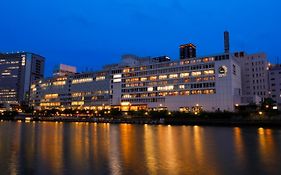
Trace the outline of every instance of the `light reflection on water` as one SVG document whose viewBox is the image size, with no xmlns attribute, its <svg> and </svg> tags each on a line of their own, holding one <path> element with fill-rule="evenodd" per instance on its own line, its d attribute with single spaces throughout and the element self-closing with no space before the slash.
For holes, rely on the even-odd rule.
<svg viewBox="0 0 281 175">
<path fill-rule="evenodd" d="M 34 123 L 0 122 L 0 170 L 1 174 L 113 174 L 230 174 L 281 174 L 281 129 L 226 127 L 175 126 L 165 126 L 135 125 L 123 124 L 119 125 L 86 123 L 50 123 L 46 122 Z"/>
</svg>

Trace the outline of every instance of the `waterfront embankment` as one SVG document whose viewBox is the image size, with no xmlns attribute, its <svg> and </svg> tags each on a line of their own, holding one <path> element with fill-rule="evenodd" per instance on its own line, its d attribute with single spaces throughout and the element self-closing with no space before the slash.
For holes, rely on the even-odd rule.
<svg viewBox="0 0 281 175">
<path fill-rule="evenodd" d="M 105 123 L 120 124 L 124 123 L 131 124 L 143 124 L 160 125 L 158 124 L 165 125 L 190 125 L 213 126 L 246 126 L 269 127 L 281 127 L 281 116 L 269 117 L 262 117 L 258 116 L 250 118 L 233 117 L 229 118 L 203 118 L 197 117 L 199 118 L 193 117 L 187 118 L 165 117 L 161 118 L 161 117 L 157 118 L 149 117 L 136 117 L 130 116 L 114 118 L 115 117 L 86 117 L 88 116 L 80 117 L 75 116 L 67 117 L 63 117 L 59 116 L 47 117 L 17 116 L 13 118 L 7 117 L 0 117 L 1 121 L 8 120 L 12 121 L 33 122 L 80 122 L 101 123 Z"/>
</svg>

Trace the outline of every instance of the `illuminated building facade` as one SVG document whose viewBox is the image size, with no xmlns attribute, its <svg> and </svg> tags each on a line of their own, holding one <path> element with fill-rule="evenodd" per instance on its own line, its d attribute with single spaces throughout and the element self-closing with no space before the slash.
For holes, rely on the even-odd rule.
<svg viewBox="0 0 281 175">
<path fill-rule="evenodd" d="M 18 105 L 23 102 L 27 100 L 29 95 L 30 90 L 30 86 L 33 81 L 43 78 L 44 72 L 44 58 L 41 56 L 36 54 L 25 52 L 19 53 L 8 53 L 6 54 L 0 53 L 0 104 L 8 108 L 12 105 Z"/>
<path fill-rule="evenodd" d="M 175 111 L 179 110 L 192 112 L 201 110 L 210 111 L 222 110 L 233 111 L 236 104 L 240 104 L 241 82 L 240 66 L 232 56 L 228 54 L 189 59 L 183 59 L 175 61 L 171 61 L 168 57 L 159 59 L 159 57 L 153 58 L 141 58 L 131 55 L 127 55 L 123 57 L 121 63 L 113 65 L 106 66 L 103 71 L 68 75 L 67 76 L 55 77 L 49 79 L 38 81 L 31 86 L 31 101 L 32 105 L 39 109 L 59 108 L 86 109 L 98 109 L 116 107 L 126 110 L 134 110 L 147 109 L 160 110 L 165 109 Z"/>
<path fill-rule="evenodd" d="M 118 67 L 112 69 L 112 106 L 120 105 L 128 108 L 139 109 L 137 107 L 159 110 L 164 109 L 175 111 L 193 111 L 200 110 L 211 111 L 222 110 L 233 111 L 236 104 L 240 104 L 241 90 L 241 77 L 240 66 L 234 57 L 228 54 L 223 54 L 206 57 L 182 59 L 175 61 L 168 60 L 163 62 L 155 62 L 154 58 L 140 59 L 133 57 L 126 57 Z"/>
<path fill-rule="evenodd" d="M 35 109 L 49 109 L 53 108 L 64 109 L 92 109 L 94 110 L 98 108 L 101 110 L 107 108 L 110 104 L 110 75 L 109 71 L 105 70 L 100 72 L 95 72 L 75 74 L 68 74 L 64 76 L 57 76 L 43 80 L 38 81 L 31 85 L 31 96 L 30 101 L 31 105 L 35 107 Z"/>
<path fill-rule="evenodd" d="M 268 70 L 268 62 L 265 54 L 246 54 L 243 52 L 230 53 L 229 32 L 224 32 L 224 53 L 215 55 L 196 57 L 196 47 L 192 44 L 180 45 L 180 59 L 176 60 L 172 60 L 166 56 L 141 58 L 134 55 L 124 55 L 120 63 L 110 65 L 106 65 L 102 71 L 61 76 L 37 82 L 31 86 L 32 92 L 31 101 L 34 106 L 38 108 L 94 108 L 92 109 L 107 107 L 119 108 L 124 111 L 131 110 L 149 109 L 153 110 L 188 111 L 194 112 L 202 110 L 207 111 L 235 111 L 235 106 L 242 105 L 247 105 L 250 103 L 259 103 L 261 99 L 269 97 Z"/>
</svg>

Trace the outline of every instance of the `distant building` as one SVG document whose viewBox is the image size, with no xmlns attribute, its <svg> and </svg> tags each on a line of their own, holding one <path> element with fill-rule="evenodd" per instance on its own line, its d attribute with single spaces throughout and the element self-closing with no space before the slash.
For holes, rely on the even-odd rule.
<svg viewBox="0 0 281 175">
<path fill-rule="evenodd" d="M 0 104 L 5 105 L 3 106 L 9 107 L 12 105 L 18 105 L 23 102 L 28 100 L 29 96 L 30 88 L 31 83 L 36 80 L 44 78 L 44 57 L 36 54 L 25 52 L 20 53 L 8 53 L 6 54 L 0 53 Z"/>
<path fill-rule="evenodd" d="M 53 76 L 63 76 L 71 74 L 75 74 L 77 71 L 76 67 L 63 64 L 59 64 L 54 70 L 53 72 Z"/>
<path fill-rule="evenodd" d="M 269 73 L 269 82 L 270 96 L 276 103 L 278 105 L 278 109 L 281 110 L 281 65 L 279 64 L 274 65 L 270 66 Z"/>
<path fill-rule="evenodd" d="M 180 59 L 187 59 L 196 58 L 196 46 L 191 43 L 188 44 L 180 45 Z"/>
<path fill-rule="evenodd" d="M 262 53 L 252 54 L 247 54 L 244 52 L 237 52 L 233 54 L 235 55 L 234 56 L 238 61 L 241 68 L 242 90 L 242 96 L 243 94 L 245 100 L 242 102 L 246 104 L 249 103 L 258 103 L 260 102 L 255 99 L 261 99 L 268 98 L 269 96 L 268 70 L 269 66 L 269 62 L 268 62 L 266 54 Z"/>
</svg>

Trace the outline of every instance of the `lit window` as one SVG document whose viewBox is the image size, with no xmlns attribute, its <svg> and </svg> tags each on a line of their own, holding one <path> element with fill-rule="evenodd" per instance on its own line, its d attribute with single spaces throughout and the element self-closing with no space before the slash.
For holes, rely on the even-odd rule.
<svg viewBox="0 0 281 175">
<path fill-rule="evenodd" d="M 157 90 L 160 91 L 164 91 L 173 90 L 174 88 L 174 86 L 172 85 L 168 85 L 170 86 L 157 87 Z"/>
<path fill-rule="evenodd" d="M 118 79 L 113 79 L 114 84 L 115 83 L 118 83 L 122 81 L 122 79 L 120 78 Z"/>
<path fill-rule="evenodd" d="M 144 77 L 139 80 L 143 81 L 147 81 L 147 79 L 148 78 Z"/>
<path fill-rule="evenodd" d="M 160 75 L 159 77 L 160 81 L 162 79 L 167 79 L 167 75 Z"/>
<path fill-rule="evenodd" d="M 187 77 L 191 74 L 189 73 L 181 73 L 180 76 L 182 78 Z"/>
<path fill-rule="evenodd" d="M 206 75 L 211 75 L 215 73 L 214 70 L 205 70 L 204 73 Z"/>
<path fill-rule="evenodd" d="M 198 72 L 192 72 L 192 76 L 200 76 L 201 75 L 201 71 L 196 71 Z"/>
<path fill-rule="evenodd" d="M 155 76 L 151 76 L 150 79 L 152 81 L 157 80 L 157 77 Z"/>
<path fill-rule="evenodd" d="M 53 99 L 58 97 L 58 94 L 46 94 L 45 97 L 45 99 Z"/>
<path fill-rule="evenodd" d="M 121 78 L 122 76 L 122 74 L 117 74 L 113 75 L 113 78 Z"/>
<path fill-rule="evenodd" d="M 170 73 L 169 78 L 178 78 L 178 74 L 171 74 Z"/>
<path fill-rule="evenodd" d="M 66 82 L 64 81 L 57 81 L 53 82 L 53 85 L 56 86 L 62 86 L 66 84 Z"/>
<path fill-rule="evenodd" d="M 153 87 L 148 87 L 148 91 L 150 92 L 153 91 Z"/>
<path fill-rule="evenodd" d="M 98 81 L 105 80 L 105 76 L 98 76 L 97 78 L 96 76 L 96 81 Z"/>
<path fill-rule="evenodd" d="M 179 85 L 179 89 L 185 89 L 185 85 Z"/>
<path fill-rule="evenodd" d="M 93 80 L 93 78 L 83 78 L 81 79 L 76 79 L 72 80 L 72 84 L 77 84 L 81 83 L 92 82 Z"/>
</svg>

